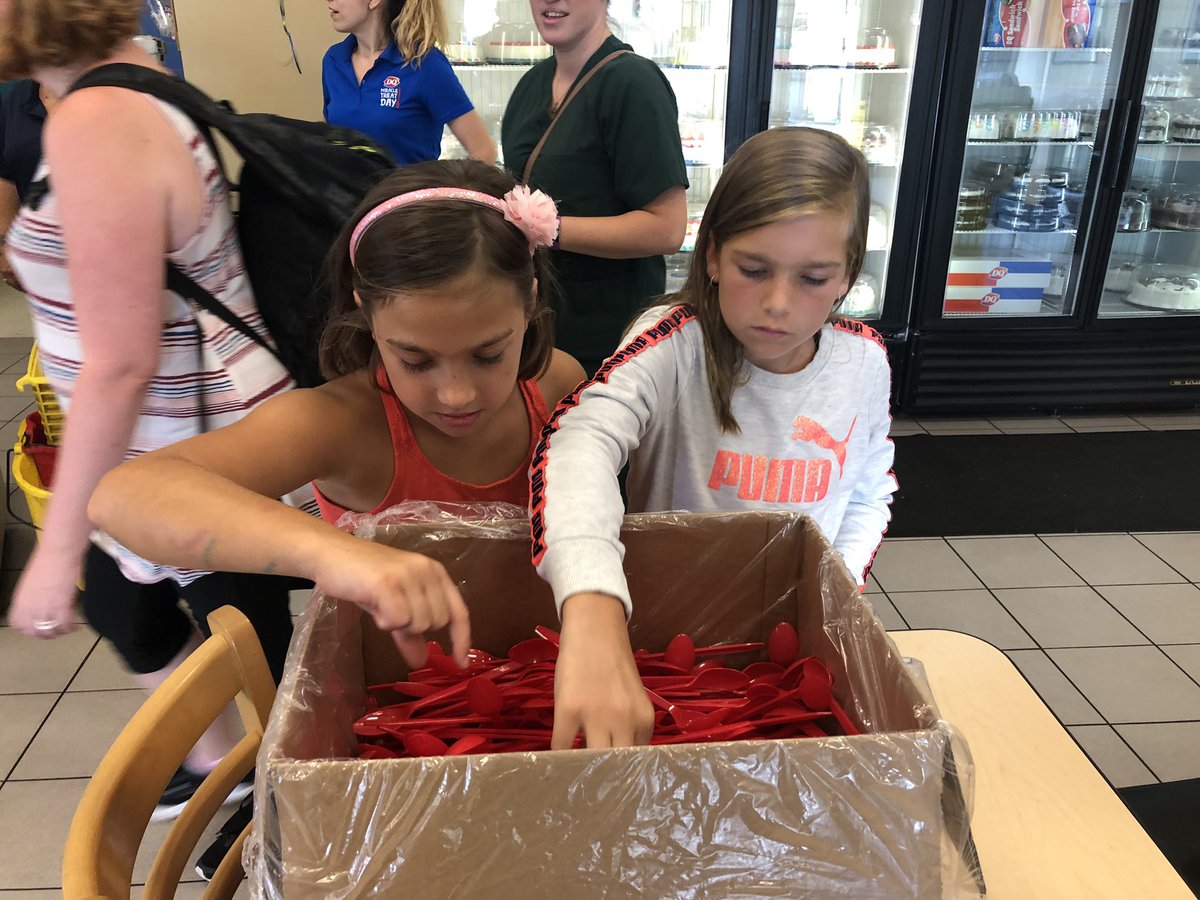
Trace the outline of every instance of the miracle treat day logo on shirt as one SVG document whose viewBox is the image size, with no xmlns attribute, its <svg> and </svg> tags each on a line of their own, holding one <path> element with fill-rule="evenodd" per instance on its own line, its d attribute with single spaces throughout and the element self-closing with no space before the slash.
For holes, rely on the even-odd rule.
<svg viewBox="0 0 1200 900">
<path fill-rule="evenodd" d="M 400 95 L 400 79 L 396 76 L 389 76 L 384 81 L 380 91 L 380 107 L 397 108 Z"/>
</svg>

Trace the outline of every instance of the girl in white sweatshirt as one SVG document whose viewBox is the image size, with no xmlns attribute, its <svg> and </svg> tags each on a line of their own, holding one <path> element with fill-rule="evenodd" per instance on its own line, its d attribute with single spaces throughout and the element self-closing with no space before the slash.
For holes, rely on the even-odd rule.
<svg viewBox="0 0 1200 900">
<path fill-rule="evenodd" d="M 562 615 L 562 640 L 557 669 L 554 747 L 568 747 L 582 727 L 589 748 L 648 742 L 654 718 L 633 662 L 625 622 L 633 609 L 622 567 L 620 471 L 627 461 L 629 511 L 784 509 L 814 517 L 861 584 L 885 530 L 894 483 L 889 425 L 890 368 L 881 338 L 864 324 L 837 319 L 835 312 L 863 267 L 869 206 L 869 173 L 861 153 L 833 133 L 809 128 L 776 128 L 752 137 L 729 159 L 706 209 L 684 288 L 637 319 L 618 352 L 561 404 L 544 431 L 531 468 L 531 523 L 535 566 L 552 587 Z"/>
</svg>

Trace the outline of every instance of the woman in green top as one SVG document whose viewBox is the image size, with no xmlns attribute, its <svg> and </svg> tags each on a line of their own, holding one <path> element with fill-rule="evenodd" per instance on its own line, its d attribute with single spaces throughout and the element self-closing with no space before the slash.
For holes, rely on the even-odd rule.
<svg viewBox="0 0 1200 900">
<path fill-rule="evenodd" d="M 665 291 L 665 255 L 678 251 L 685 233 L 687 177 L 678 128 L 678 107 L 670 85 L 655 63 L 629 52 L 610 61 L 573 98 L 537 157 L 529 178 L 529 186 L 541 189 L 555 200 L 562 216 L 555 262 L 564 302 L 556 325 L 559 347 L 577 358 L 590 375 L 615 349 L 625 327 L 649 299 Z M 533 67 L 518 83 L 504 113 L 501 137 L 506 167 L 518 178 L 562 101 L 580 78 L 613 51 L 631 49 L 612 35 L 607 22 L 607 0 L 529 0 L 539 34 L 554 50 L 553 57 Z"/>
</svg>

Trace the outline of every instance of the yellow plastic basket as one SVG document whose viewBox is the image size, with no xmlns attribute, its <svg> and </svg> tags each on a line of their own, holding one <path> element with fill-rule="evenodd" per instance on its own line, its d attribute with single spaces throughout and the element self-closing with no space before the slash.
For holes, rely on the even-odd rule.
<svg viewBox="0 0 1200 900">
<path fill-rule="evenodd" d="M 34 460 L 23 452 L 20 437 L 13 450 L 11 471 L 14 479 L 26 498 L 32 524 L 40 530 L 44 518 L 46 507 L 52 493 L 42 485 Z"/>
<path fill-rule="evenodd" d="M 59 444 L 63 428 L 65 416 L 41 369 L 38 346 L 35 342 L 30 354 L 26 374 L 16 381 L 17 390 L 24 392 L 28 387 L 33 390 L 36 404 L 41 416 L 48 443 L 52 445 Z"/>
</svg>

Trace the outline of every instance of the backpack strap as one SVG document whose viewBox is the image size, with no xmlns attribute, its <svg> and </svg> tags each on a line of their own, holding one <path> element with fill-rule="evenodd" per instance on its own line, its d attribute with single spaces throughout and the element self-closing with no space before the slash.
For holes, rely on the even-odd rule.
<svg viewBox="0 0 1200 900">
<path fill-rule="evenodd" d="M 554 127 L 558 123 L 569 104 L 595 74 L 608 63 L 620 56 L 632 52 L 625 49 L 620 49 L 609 54 L 596 63 L 593 67 L 578 80 L 560 104 L 553 118 L 528 158 L 522 176 L 522 183 L 528 185 L 533 167 Z"/>
<path fill-rule="evenodd" d="M 212 134 L 212 128 L 221 129 L 233 114 L 231 108 L 215 101 L 186 81 L 145 66 L 123 63 L 115 63 L 98 67 L 87 72 L 69 87 L 68 93 L 92 87 L 121 87 L 149 95 L 169 104 L 187 115 L 209 143 L 214 158 L 224 174 L 223 165 Z M 169 260 L 165 264 L 167 288 L 217 317 L 227 325 L 266 349 L 287 369 L 275 348 L 244 321 L 237 316 L 213 295 Z"/>
<path fill-rule="evenodd" d="M 168 289 L 221 319 L 226 324 L 268 351 L 288 370 L 286 365 L 275 348 L 244 321 L 237 316 L 208 291 L 169 260 L 166 264 L 166 285 Z"/>
<path fill-rule="evenodd" d="M 226 175 L 223 162 L 212 133 L 213 128 L 224 131 L 235 113 L 227 102 L 217 102 L 191 84 L 175 76 L 144 66 L 127 63 L 111 63 L 89 70 L 71 85 L 66 94 L 91 87 L 120 87 L 152 96 L 175 107 L 188 116 L 206 139 L 218 165 Z"/>
</svg>

